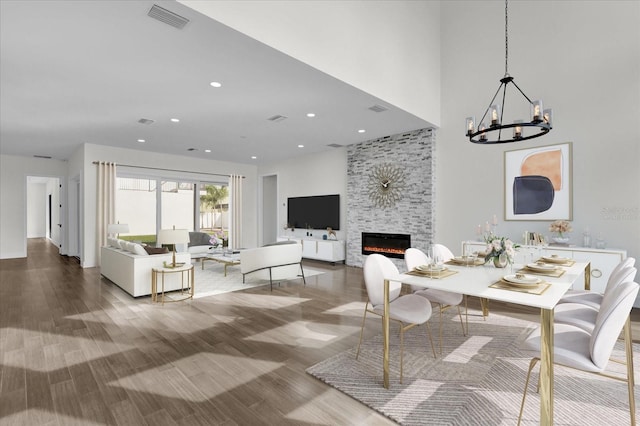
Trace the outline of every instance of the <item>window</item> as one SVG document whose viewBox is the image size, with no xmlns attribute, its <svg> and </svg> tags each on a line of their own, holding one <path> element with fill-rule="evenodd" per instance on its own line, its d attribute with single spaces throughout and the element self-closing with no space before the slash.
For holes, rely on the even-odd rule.
<svg viewBox="0 0 640 426">
<path fill-rule="evenodd" d="M 195 208 L 194 203 L 195 183 L 171 181 L 161 181 L 161 198 L 160 217 L 161 229 L 170 229 L 174 227 L 177 229 L 187 229 L 190 231 L 194 231 L 194 214 Z"/>
<path fill-rule="evenodd" d="M 128 178 L 118 177 L 117 182 L 116 205 L 116 218 L 119 223 L 128 223 L 130 232 L 125 239 L 140 241 L 150 243 L 155 242 L 156 232 L 156 189 L 157 185 L 156 180 L 136 178 Z"/>
<path fill-rule="evenodd" d="M 156 242 L 157 230 L 170 228 L 194 230 L 212 233 L 216 231 L 228 236 L 229 214 L 228 185 L 220 183 L 204 182 L 197 183 L 183 180 L 152 178 L 142 178 L 124 175 L 117 178 L 116 208 L 116 221 L 129 224 L 130 234 L 124 236 L 124 239 L 146 243 L 152 245 Z"/>
</svg>

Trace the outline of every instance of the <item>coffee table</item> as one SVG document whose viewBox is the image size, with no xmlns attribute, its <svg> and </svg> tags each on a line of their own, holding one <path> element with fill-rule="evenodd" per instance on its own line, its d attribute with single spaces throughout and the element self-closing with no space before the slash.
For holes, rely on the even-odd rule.
<svg viewBox="0 0 640 426">
<path fill-rule="evenodd" d="M 201 258 L 202 271 L 204 268 L 205 260 L 209 260 L 224 264 L 224 276 L 227 277 L 227 266 L 235 266 L 240 264 L 240 258 L 238 253 L 210 253 L 205 256 Z"/>
</svg>

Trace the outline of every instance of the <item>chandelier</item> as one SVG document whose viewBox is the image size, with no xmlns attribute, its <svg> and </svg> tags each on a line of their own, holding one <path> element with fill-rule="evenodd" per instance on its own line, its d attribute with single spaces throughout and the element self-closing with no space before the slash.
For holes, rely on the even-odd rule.
<svg viewBox="0 0 640 426">
<path fill-rule="evenodd" d="M 518 86 L 508 72 L 508 0 L 505 0 L 505 73 L 498 88 L 483 115 L 478 126 L 474 116 L 466 118 L 466 134 L 471 142 L 481 144 L 491 144 L 517 142 L 542 136 L 548 133 L 552 128 L 552 109 L 543 109 L 542 100 L 531 100 Z M 511 84 L 525 98 L 530 107 L 530 116 L 528 120 L 516 120 L 512 123 L 503 123 L 507 87 Z M 502 92 L 502 103 L 495 103 L 496 98 Z"/>
</svg>

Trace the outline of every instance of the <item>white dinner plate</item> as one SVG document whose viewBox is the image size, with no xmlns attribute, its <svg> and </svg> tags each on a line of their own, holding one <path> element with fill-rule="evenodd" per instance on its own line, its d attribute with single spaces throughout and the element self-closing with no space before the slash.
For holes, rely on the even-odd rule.
<svg viewBox="0 0 640 426">
<path fill-rule="evenodd" d="M 534 263 L 529 263 L 526 267 L 532 270 L 543 272 L 548 272 L 555 271 L 556 267 L 555 265 L 542 264 Z"/>
<path fill-rule="evenodd" d="M 537 284 L 541 282 L 540 278 L 534 276 L 522 274 L 514 274 L 512 275 L 507 275 L 503 277 L 503 281 L 515 286 L 521 286 L 530 287 L 537 286 Z"/>
<path fill-rule="evenodd" d="M 440 272 L 446 270 L 446 267 L 441 265 L 420 265 L 415 267 L 415 269 L 422 272 Z"/>
<path fill-rule="evenodd" d="M 572 259 L 557 256 L 551 255 L 553 256 L 544 256 L 542 257 L 545 261 L 555 263 L 565 263 Z"/>
</svg>

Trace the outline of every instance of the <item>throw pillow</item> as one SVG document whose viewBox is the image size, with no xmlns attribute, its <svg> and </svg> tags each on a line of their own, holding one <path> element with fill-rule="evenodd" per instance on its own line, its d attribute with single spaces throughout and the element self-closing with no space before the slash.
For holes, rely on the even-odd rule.
<svg viewBox="0 0 640 426">
<path fill-rule="evenodd" d="M 144 246 L 145 251 L 150 255 L 159 254 L 165 254 L 169 252 L 167 247 L 158 247 Z"/>
</svg>

